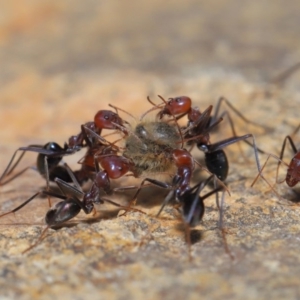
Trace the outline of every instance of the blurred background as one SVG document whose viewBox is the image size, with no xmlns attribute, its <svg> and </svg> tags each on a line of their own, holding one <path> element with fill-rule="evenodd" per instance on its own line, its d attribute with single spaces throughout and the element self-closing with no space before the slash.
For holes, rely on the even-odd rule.
<svg viewBox="0 0 300 300">
<path fill-rule="evenodd" d="M 116 105 L 125 100 L 128 106 L 138 101 L 142 107 L 147 95 L 154 96 L 158 94 L 168 97 L 184 93 L 205 104 L 214 104 L 221 95 L 225 96 L 235 103 L 243 92 L 254 93 L 253 87 L 244 86 L 244 82 L 265 83 L 282 71 L 298 62 L 300 52 L 299 39 L 300 35 L 299 16 L 300 5 L 298 1 L 266 1 L 237 0 L 201 1 L 139 1 L 135 0 L 123 1 L 96 1 L 92 0 L 80 1 L 32 1 L 18 2 L 20 1 L 1 1 L 0 24 L 0 58 L 1 62 L 0 77 L 0 117 L 3 124 L 11 123 L 0 131 L 0 137 L 13 143 L 15 139 L 36 142 L 43 136 L 48 140 L 58 131 L 66 136 L 75 131 L 78 125 L 91 119 L 100 106 L 112 101 Z M 298 79 L 293 83 L 297 87 Z"/>
<path fill-rule="evenodd" d="M 178 75 L 187 72 L 203 72 L 209 69 L 235 70 L 252 78 L 259 75 L 263 77 L 273 76 L 277 72 L 298 61 L 299 50 L 299 1 L 293 1 L 254 1 L 248 0 L 178 1 L 174 0 L 164 1 L 97 1 L 90 0 L 84 1 L 37 1 L 32 0 L 21 3 L 17 1 L 1 1 L 0 27 L 1 65 L 1 81 L 6 82 L 27 72 L 38 72 L 49 76 L 58 73 L 67 73 L 84 72 L 88 70 L 99 72 L 134 69 L 144 73 L 152 72 L 167 75 Z"/>
<path fill-rule="evenodd" d="M 34 133 L 35 137 L 46 134 L 48 140 L 57 129 L 53 121 L 54 115 L 61 132 L 75 131 L 75 127 L 65 128 L 73 120 L 77 124 L 91 119 L 102 103 L 114 102 L 145 103 L 146 96 L 161 94 L 168 97 L 177 93 L 183 93 L 195 97 L 195 101 L 213 104 L 219 96 L 223 95 L 235 102 L 240 95 L 239 87 L 244 78 L 250 82 L 265 83 L 282 71 L 298 62 L 300 48 L 299 1 L 289 1 L 287 6 L 285 1 L 264 1 L 254 2 L 250 0 L 202 1 L 139 1 L 135 0 L 123 1 L 67 1 L 33 1 L 18 2 L 20 1 L 1 1 L 0 26 L 0 89 L 1 119 L 3 123 L 9 123 L 14 116 L 14 122 L 0 133 L 0 137 L 13 141 L 12 137 L 24 138 L 23 133 L 16 130 L 22 125 L 22 131 L 27 129 L 26 140 Z M 53 130 L 45 127 L 48 123 L 54 125 Z M 228 82 L 232 79 L 228 88 L 225 87 Z"/>
<path fill-rule="evenodd" d="M 165 97 L 189 95 L 202 110 L 223 95 L 249 119 L 271 126 L 277 132 L 272 134 L 253 129 L 260 147 L 275 154 L 279 153 L 284 136 L 291 133 L 299 122 L 299 72 L 292 75 L 283 89 L 270 85 L 270 81 L 283 71 L 300 61 L 300 2 L 296 0 L 285 1 L 219 0 L 202 1 L 190 0 L 143 1 L 93 0 L 44 0 L 8 1 L 0 0 L 0 171 L 4 169 L 16 147 L 32 144 L 44 144 L 52 139 L 62 145 L 70 136 L 78 133 L 82 124 L 91 120 L 99 109 L 107 109 L 108 102 L 121 107 L 136 115 L 143 113 L 149 106 L 145 98 L 149 95 L 156 102 L 158 93 Z M 201 226 L 204 238 L 193 247 L 194 261 L 189 264 L 183 229 L 178 229 L 179 218 L 155 218 L 147 209 L 147 215 L 136 215 L 119 218 L 52 231 L 42 243 L 26 256 L 20 255 L 21 251 L 34 243 L 42 230 L 43 218 L 48 205 L 44 199 L 37 205 L 28 206 L 18 214 L 29 218 L 29 226 L 1 226 L 0 255 L 4 257 L 0 282 L 1 290 L 10 299 L 20 295 L 27 299 L 48 295 L 52 299 L 64 291 L 67 299 L 85 299 L 88 293 L 90 299 L 99 299 L 99 290 L 109 299 L 198 299 L 200 294 L 210 299 L 262 299 L 273 295 L 274 299 L 296 299 L 299 282 L 299 215 L 293 206 L 281 207 L 272 193 L 264 193 L 268 187 L 263 183 L 255 189 L 248 189 L 257 171 L 254 161 L 252 149 L 248 149 L 251 164 L 229 147 L 230 172 L 229 181 L 232 197 L 226 197 L 225 220 L 229 230 L 228 243 L 236 258 L 233 263 L 226 254 L 216 224 L 218 216 L 213 198 Z M 30 196 L 43 186 L 44 180 L 33 172 L 0 189 L 1 209 L 6 211 Z M 249 133 L 246 125 L 236 122 L 238 134 Z M 33 163 L 36 156 L 27 154 L 23 164 Z M 215 141 L 232 135 L 229 129 L 225 134 L 213 136 Z M 32 214 L 41 221 L 36 226 L 32 225 Z M 11 216 L 11 223 L 16 222 L 15 216 Z"/>
</svg>

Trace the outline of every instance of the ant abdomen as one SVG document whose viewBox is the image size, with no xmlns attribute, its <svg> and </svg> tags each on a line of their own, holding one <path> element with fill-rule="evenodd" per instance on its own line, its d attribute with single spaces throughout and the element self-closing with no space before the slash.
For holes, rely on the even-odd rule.
<svg viewBox="0 0 300 300">
<path fill-rule="evenodd" d="M 197 226 L 202 219 L 205 212 L 205 207 L 202 199 L 197 195 L 197 198 L 195 202 L 195 193 L 189 195 L 185 196 L 183 203 L 182 209 L 182 213 L 184 221 L 187 224 L 191 227 L 193 227 Z"/>
<path fill-rule="evenodd" d="M 46 175 L 46 172 L 45 159 L 47 156 L 47 161 L 49 170 L 50 170 L 58 165 L 62 158 L 62 155 L 59 155 L 59 153 L 62 153 L 64 150 L 61 146 L 54 142 L 49 142 L 43 146 L 43 149 L 52 151 L 57 153 L 58 155 L 59 156 L 51 156 L 40 153 L 38 154 L 37 159 L 37 168 L 40 174 L 44 176 Z"/>
<path fill-rule="evenodd" d="M 56 181 L 55 180 L 55 178 L 59 178 L 64 181 L 69 183 L 72 182 L 72 178 L 70 176 L 68 172 L 64 167 L 59 165 L 60 166 L 57 166 L 53 169 L 52 170 L 49 168 L 51 172 L 49 174 L 49 180 L 52 182 Z M 74 172 L 75 177 L 76 176 L 76 172 Z M 85 180 L 81 180 L 81 182 L 83 181 Z"/>
<path fill-rule="evenodd" d="M 46 213 L 45 220 L 46 224 L 50 226 L 53 226 L 61 224 L 71 219 L 77 215 L 80 212 L 81 208 L 73 199 L 67 199 L 67 200 L 59 202 Z"/>
<path fill-rule="evenodd" d="M 229 166 L 228 162 L 227 157 L 223 149 L 211 152 L 206 152 L 205 155 L 205 161 L 207 168 L 210 172 L 214 174 L 222 181 L 226 180 L 228 174 Z"/>
</svg>

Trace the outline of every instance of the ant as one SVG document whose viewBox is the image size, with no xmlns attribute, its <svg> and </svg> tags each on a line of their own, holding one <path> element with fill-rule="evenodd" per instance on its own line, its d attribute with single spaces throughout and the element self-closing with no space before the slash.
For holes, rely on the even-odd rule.
<svg viewBox="0 0 300 300">
<path fill-rule="evenodd" d="M 94 118 L 94 122 L 88 122 L 81 126 L 81 130 L 79 134 L 70 137 L 67 143 L 65 143 L 63 148 L 54 142 L 50 142 L 44 145 L 30 145 L 26 147 L 21 147 L 16 150 L 11 159 L 8 165 L 0 178 L 0 185 L 6 184 L 26 171 L 29 167 L 22 170 L 16 174 L 10 179 L 4 182 L 3 181 L 4 178 L 12 173 L 12 172 L 20 162 L 26 151 L 36 152 L 39 153 L 37 160 L 37 170 L 44 178 L 48 171 L 49 175 L 48 178 L 52 181 L 58 175 L 64 177 L 67 171 L 61 169 L 58 165 L 64 155 L 71 155 L 79 151 L 85 147 L 91 148 L 97 146 L 101 146 L 101 142 L 99 142 L 99 136 L 103 129 L 120 129 L 126 133 L 126 131 L 122 119 L 115 113 L 109 110 L 99 110 Z M 13 163 L 18 151 L 23 151 L 17 160 L 13 165 Z M 95 133 L 97 136 L 97 141 L 90 135 Z M 48 161 L 49 168 L 45 167 Z"/>
<path fill-rule="evenodd" d="M 202 114 L 198 109 L 191 106 L 192 102 L 190 98 L 182 95 L 181 97 L 169 98 L 167 102 L 163 100 L 166 103 L 162 110 L 158 113 L 159 118 L 162 119 L 164 115 L 174 116 L 179 114 L 180 119 L 183 115 L 187 115 L 188 121 L 187 127 L 183 131 L 183 139 L 189 143 L 187 144 L 196 144 L 197 148 L 205 154 L 205 162 L 209 171 L 217 176 L 222 182 L 227 178 L 229 167 L 228 160 L 223 148 L 240 141 L 245 141 L 249 138 L 252 138 L 253 144 L 249 143 L 254 149 L 255 158 L 258 170 L 260 170 L 260 165 L 258 157 L 258 152 L 265 152 L 257 148 L 253 134 L 248 134 L 241 136 L 235 136 L 218 142 L 213 144 L 210 143 L 210 131 L 217 126 L 223 119 L 221 118 L 215 121 L 215 117 L 211 117 L 212 106 L 209 106 Z"/>
<path fill-rule="evenodd" d="M 144 214 L 141 210 L 121 205 L 109 199 L 102 197 L 99 192 L 95 195 L 90 193 L 84 193 L 74 174 L 66 163 L 64 167 L 72 180 L 73 186 L 59 178 L 55 178 L 54 181 L 59 189 L 60 193 L 49 191 L 44 189 L 36 193 L 17 207 L 12 210 L 1 215 L 0 216 L 1 217 L 14 213 L 18 211 L 34 199 L 40 195 L 45 195 L 54 197 L 62 200 L 49 209 L 45 216 L 46 227 L 42 232 L 37 242 L 22 252 L 24 253 L 30 250 L 38 244 L 43 238 L 46 232 L 49 228 L 58 227 L 78 215 L 81 210 L 83 210 L 85 214 L 89 214 L 95 210 L 94 204 L 103 204 L 106 202 L 118 207 L 119 209 L 137 211 Z M 132 189 L 135 186 L 128 186 L 121 188 L 115 188 L 116 191 Z"/>
<path fill-rule="evenodd" d="M 288 135 L 284 138 L 281 149 L 279 157 L 273 154 L 269 154 L 262 168 L 256 177 L 251 186 L 252 188 L 256 182 L 259 176 L 271 187 L 271 189 L 275 192 L 277 196 L 281 197 L 274 189 L 263 175 L 262 172 L 266 165 L 270 157 L 274 158 L 278 161 L 277 165 L 276 174 L 276 180 L 275 184 L 282 183 L 278 179 L 279 170 L 281 163 L 285 164 L 287 168 L 285 179 L 285 181 L 290 188 L 295 187 L 300 180 L 299 172 L 300 170 L 300 163 L 299 165 L 300 157 L 300 152 L 295 145 L 293 140 L 293 136 L 299 131 L 300 127 L 299 124 L 292 134 L 293 135 Z M 294 154 L 294 155 L 289 164 L 285 163 L 283 160 L 284 152 L 286 147 L 288 141 L 290 145 Z"/>
<path fill-rule="evenodd" d="M 223 187 L 218 187 L 202 196 L 200 196 L 200 193 L 203 189 L 214 176 L 211 176 L 205 180 L 197 184 L 188 191 L 181 195 L 179 199 L 180 210 L 182 214 L 182 218 L 184 223 L 186 235 L 186 239 L 189 247 L 189 255 L 191 261 L 191 247 L 192 243 L 191 238 L 191 228 L 195 227 L 202 221 L 205 211 L 204 200 L 211 196 L 211 195 L 216 194 L 220 191 L 223 191 L 223 194 L 221 204 L 219 208 L 219 218 L 218 227 L 221 231 L 224 247 L 226 252 L 232 260 L 234 258 L 228 247 L 224 228 L 222 222 L 223 213 L 224 195 L 224 191 Z"/>
<path fill-rule="evenodd" d="M 89 179 L 91 178 L 92 167 L 88 166 L 88 162 L 100 148 L 104 146 L 98 135 L 96 140 L 90 135 L 93 133 L 99 135 L 103 129 L 117 129 L 112 123 L 123 126 L 123 123 L 116 113 L 106 110 L 101 110 L 95 115 L 94 122 L 89 122 L 81 126 L 81 132 L 77 135 L 71 136 L 68 141 L 63 147 L 54 142 L 50 142 L 44 145 L 30 145 L 26 147 L 21 147 L 16 150 L 3 173 L 0 177 L 0 186 L 5 185 L 21 175 L 26 171 L 33 167 L 26 167 L 9 178 L 7 178 L 16 168 L 22 159 L 26 152 L 37 152 L 38 154 L 35 169 L 46 179 L 47 185 L 47 190 L 49 190 L 49 181 L 53 182 L 56 177 L 68 182 L 72 181 L 66 169 L 60 164 L 64 156 L 73 154 L 81 150 L 82 148 L 87 147 L 88 149 L 80 170 L 74 172 L 77 180 L 81 185 Z M 21 151 L 20 155 L 14 163 L 16 156 L 19 151 Z"/>
</svg>

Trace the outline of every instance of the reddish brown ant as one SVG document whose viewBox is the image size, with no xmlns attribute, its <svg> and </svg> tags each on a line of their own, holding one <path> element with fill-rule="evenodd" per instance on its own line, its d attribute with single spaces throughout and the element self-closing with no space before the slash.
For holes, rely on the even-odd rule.
<svg viewBox="0 0 300 300">
<path fill-rule="evenodd" d="M 229 167 L 227 158 L 223 148 L 240 141 L 245 141 L 249 138 L 252 138 L 253 144 L 249 143 L 254 149 L 255 158 L 258 170 L 260 170 L 260 166 L 258 156 L 258 152 L 265 152 L 257 148 L 253 134 L 247 134 L 239 137 L 235 136 L 213 144 L 210 143 L 210 131 L 214 128 L 222 121 L 222 117 L 215 121 L 211 121 L 216 117 L 211 117 L 212 106 L 209 106 L 202 114 L 198 109 L 191 106 L 192 102 L 190 98 L 182 95 L 181 97 L 171 98 L 167 101 L 163 100 L 166 104 L 158 114 L 159 119 L 162 119 L 164 115 L 174 116 L 179 114 L 180 119 L 183 115 L 187 115 L 188 121 L 188 125 L 183 131 L 183 139 L 189 144 L 196 144 L 197 148 L 205 153 L 205 159 L 206 165 L 209 171 L 214 174 L 223 182 L 227 177 Z"/>
<path fill-rule="evenodd" d="M 292 137 L 294 135 L 300 130 L 300 124 L 298 126 L 291 136 L 289 135 L 285 137 L 283 141 L 282 146 L 279 157 L 275 155 L 271 154 L 270 153 L 260 171 L 251 185 L 252 188 L 260 176 L 271 188 L 279 197 L 281 197 L 274 188 L 263 175 L 262 173 L 270 157 L 275 158 L 278 162 L 276 172 L 276 179 L 275 184 L 282 183 L 282 181 L 278 181 L 279 170 L 281 163 L 284 163 L 287 168 L 285 179 L 286 184 L 290 187 L 296 186 L 300 180 L 300 151 L 296 147 Z M 294 155 L 289 164 L 285 163 L 283 160 L 284 153 L 286 146 L 288 140 L 294 154 Z"/>
</svg>

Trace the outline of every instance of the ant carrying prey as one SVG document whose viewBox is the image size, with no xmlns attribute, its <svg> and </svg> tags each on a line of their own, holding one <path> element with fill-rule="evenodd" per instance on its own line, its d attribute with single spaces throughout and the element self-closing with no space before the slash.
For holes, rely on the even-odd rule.
<svg viewBox="0 0 300 300">
<path fill-rule="evenodd" d="M 101 110 L 96 113 L 94 120 L 83 125 L 79 134 L 70 137 L 63 148 L 54 143 L 49 143 L 44 146 L 31 145 L 26 147 L 21 147 L 16 151 L 0 179 L 0 185 L 6 184 L 25 172 L 28 168 L 23 169 L 14 175 L 13 172 L 22 158 L 25 152 L 38 152 L 37 169 L 40 174 L 46 178 L 47 188 L 35 194 L 15 209 L 2 215 L 3 216 L 17 211 L 36 197 L 42 194 L 63 200 L 49 210 L 46 216 L 47 228 L 60 225 L 73 218 L 81 211 L 90 214 L 94 209 L 94 205 L 107 201 L 126 210 L 136 210 L 132 206 L 145 182 L 169 190 L 168 196 L 164 199 L 162 209 L 170 200 L 180 203 L 185 221 L 190 226 L 194 226 L 202 217 L 201 209 L 198 198 L 203 185 L 201 183 L 192 187 L 192 179 L 196 166 L 213 176 L 215 184 L 215 189 L 201 198 L 202 204 L 204 199 L 222 189 L 228 190 L 223 182 L 227 176 L 229 167 L 227 158 L 223 149 L 231 144 L 251 138 L 258 170 L 260 171 L 258 152 L 253 135 L 234 136 L 212 144 L 210 138 L 210 133 L 223 119 L 212 115 L 212 105 L 201 113 L 198 108 L 193 108 L 191 99 L 185 96 L 166 99 L 159 97 L 163 101 L 157 105 L 148 98 L 153 107 L 143 114 L 138 120 L 120 108 L 110 105 L 116 112 L 109 110 Z M 113 188 L 110 182 L 125 176 L 131 176 L 144 179 L 127 207 L 110 200 L 102 195 L 112 195 L 116 190 L 137 188 L 134 186 Z M 86 148 L 86 154 L 80 161 L 81 166 L 79 170 L 73 171 L 62 163 L 62 158 L 67 155 L 71 155 Z M 194 145 L 205 154 L 205 158 L 207 169 L 194 158 L 190 150 Z M 103 136 L 103 130 L 111 130 L 121 136 L 116 141 L 110 142 Z M 136 119 L 134 127 L 120 117 L 119 110 Z M 55 182 L 62 193 L 58 194 L 51 190 L 50 181 Z M 82 190 L 82 184 L 87 181 L 91 181 L 90 187 L 86 190 Z M 187 122 L 185 126 L 180 126 L 178 120 L 186 116 Z M 158 109 L 156 116 L 152 119 L 148 117 L 149 113 Z M 17 151 L 22 151 L 18 159 L 14 162 Z M 166 176 L 166 180 L 159 180 L 157 176 Z"/>
</svg>

